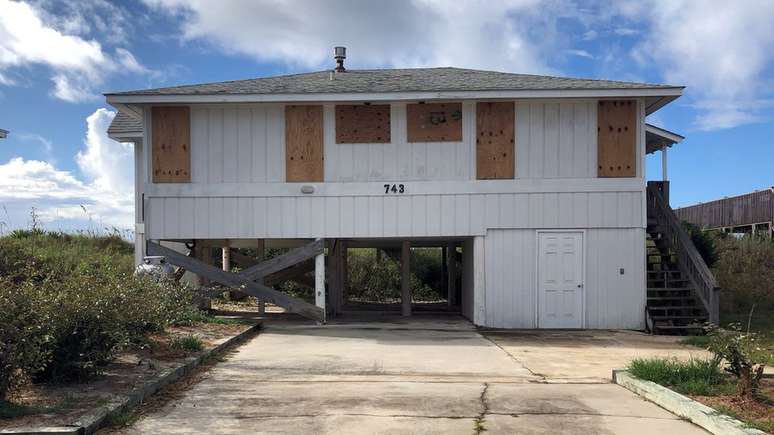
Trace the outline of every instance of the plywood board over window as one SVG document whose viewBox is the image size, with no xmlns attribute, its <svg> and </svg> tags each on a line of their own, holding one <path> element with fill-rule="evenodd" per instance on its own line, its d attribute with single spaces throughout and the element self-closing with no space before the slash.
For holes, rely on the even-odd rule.
<svg viewBox="0 0 774 435">
<path fill-rule="evenodd" d="M 600 100 L 598 104 L 598 177 L 636 177 L 636 139 L 637 107 L 636 100 Z"/>
<path fill-rule="evenodd" d="M 286 181 L 291 182 L 324 182 L 323 109 L 321 105 L 290 105 L 285 107 L 286 172 Z"/>
<path fill-rule="evenodd" d="M 190 170 L 191 166 L 190 157 L 190 112 L 189 107 L 158 106 L 151 109 L 152 149 L 152 182 L 157 183 L 175 183 L 190 182 L 191 178 Z"/>
<path fill-rule="evenodd" d="M 340 144 L 345 143 L 390 143 L 391 139 L 390 124 L 390 105 L 337 105 L 335 109 L 336 129 L 336 143 Z"/>
<path fill-rule="evenodd" d="M 457 142 L 462 141 L 462 103 L 427 103 L 423 104 L 407 104 L 407 142 L 443 142 L 448 141 Z"/>
<path fill-rule="evenodd" d="M 513 102 L 483 102 L 476 105 L 476 171 L 478 179 L 512 179 L 515 175 L 515 108 Z"/>
</svg>

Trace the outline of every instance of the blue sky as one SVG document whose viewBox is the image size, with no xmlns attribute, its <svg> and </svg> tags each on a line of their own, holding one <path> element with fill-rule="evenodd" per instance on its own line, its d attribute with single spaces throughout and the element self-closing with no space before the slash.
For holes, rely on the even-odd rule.
<svg viewBox="0 0 774 435">
<path fill-rule="evenodd" d="M 8 139 L 0 140 L 0 231 L 29 225 L 29 211 L 34 206 L 45 227 L 52 229 L 131 227 L 131 148 L 109 140 L 104 132 L 114 113 L 101 96 L 103 92 L 190 83 L 238 79 L 330 68 L 333 45 L 348 46 L 348 67 L 386 67 L 453 66 L 506 71 L 667 83 L 687 86 L 685 96 L 653 115 L 649 121 L 687 137 L 668 153 L 673 207 L 769 187 L 774 181 L 774 2 L 749 0 L 740 2 L 659 0 L 607 2 L 560 0 L 520 0 L 489 2 L 424 0 L 368 1 L 316 1 L 160 0 L 126 1 L 83 0 L 78 2 L 0 0 L 0 128 L 12 131 Z M 660 178 L 660 155 L 648 158 L 648 178 Z"/>
</svg>

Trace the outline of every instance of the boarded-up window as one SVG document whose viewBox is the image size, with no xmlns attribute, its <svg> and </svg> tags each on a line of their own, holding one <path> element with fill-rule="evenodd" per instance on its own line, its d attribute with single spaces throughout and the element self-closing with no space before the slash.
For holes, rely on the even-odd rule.
<svg viewBox="0 0 774 435">
<path fill-rule="evenodd" d="M 191 165 L 190 158 L 190 111 L 188 107 L 175 107 L 161 106 L 152 108 L 152 182 L 157 183 L 175 183 L 190 182 L 191 178 L 190 169 Z"/>
<path fill-rule="evenodd" d="M 427 142 L 462 141 L 462 107 L 461 103 L 428 103 L 426 104 L 411 104 L 407 105 L 407 142 Z"/>
<path fill-rule="evenodd" d="M 484 102 L 476 104 L 476 171 L 478 179 L 510 179 L 515 177 L 515 110 L 513 102 Z"/>
<path fill-rule="evenodd" d="M 390 105 L 337 105 L 335 109 L 336 127 L 336 143 L 389 143 L 391 140 L 390 125 Z"/>
<path fill-rule="evenodd" d="M 322 182 L 324 177 L 323 114 L 323 107 L 318 105 L 291 105 L 285 107 L 286 172 L 286 181 L 291 182 Z"/>
<path fill-rule="evenodd" d="M 606 100 L 598 102 L 598 177 L 636 177 L 636 137 L 637 105 L 635 100 Z"/>
</svg>

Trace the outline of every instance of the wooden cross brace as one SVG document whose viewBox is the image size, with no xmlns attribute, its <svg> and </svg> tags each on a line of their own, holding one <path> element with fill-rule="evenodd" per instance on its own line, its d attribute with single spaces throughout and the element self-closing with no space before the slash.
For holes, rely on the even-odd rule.
<svg viewBox="0 0 774 435">
<path fill-rule="evenodd" d="M 168 262 L 228 287 L 238 289 L 248 294 L 284 308 L 289 311 L 319 322 L 325 322 L 323 309 L 300 299 L 291 297 L 272 288 L 254 281 L 267 275 L 287 268 L 324 252 L 324 243 L 321 239 L 309 244 L 246 269 L 239 273 L 227 272 L 207 264 L 197 259 L 190 257 L 151 241 L 147 241 L 147 255 L 157 255 L 164 256 Z"/>
</svg>

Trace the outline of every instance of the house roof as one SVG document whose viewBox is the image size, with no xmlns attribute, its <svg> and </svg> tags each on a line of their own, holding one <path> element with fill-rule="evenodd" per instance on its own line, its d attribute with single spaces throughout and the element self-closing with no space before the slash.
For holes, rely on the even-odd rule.
<svg viewBox="0 0 774 435">
<path fill-rule="evenodd" d="M 682 141 L 684 137 L 678 134 L 651 124 L 646 124 L 646 153 L 650 154 L 660 150 L 664 147 L 670 147 L 673 145 Z"/>
<path fill-rule="evenodd" d="M 342 73 L 333 73 L 325 71 L 241 80 L 111 93 L 106 95 L 188 95 L 277 94 L 418 92 L 518 90 L 581 90 L 642 89 L 660 89 L 681 88 L 669 85 L 558 77 L 510 73 L 445 67 L 437 68 L 353 70 Z"/>
<path fill-rule="evenodd" d="M 0 129 L 0 138 L 6 138 L 8 133 L 10 133 L 6 130 L 2 129 Z"/>
<path fill-rule="evenodd" d="M 647 115 L 682 95 L 683 86 L 533 75 L 445 67 L 435 68 L 351 70 L 337 74 L 330 70 L 298 74 L 231 81 L 109 93 L 105 94 L 109 103 L 117 107 L 122 104 L 280 102 L 408 101 L 477 99 L 556 98 L 645 98 Z"/>
<path fill-rule="evenodd" d="M 117 140 L 137 137 L 141 137 L 143 129 L 141 121 L 130 115 L 125 112 L 119 110 L 108 128 L 108 136 Z"/>
</svg>

